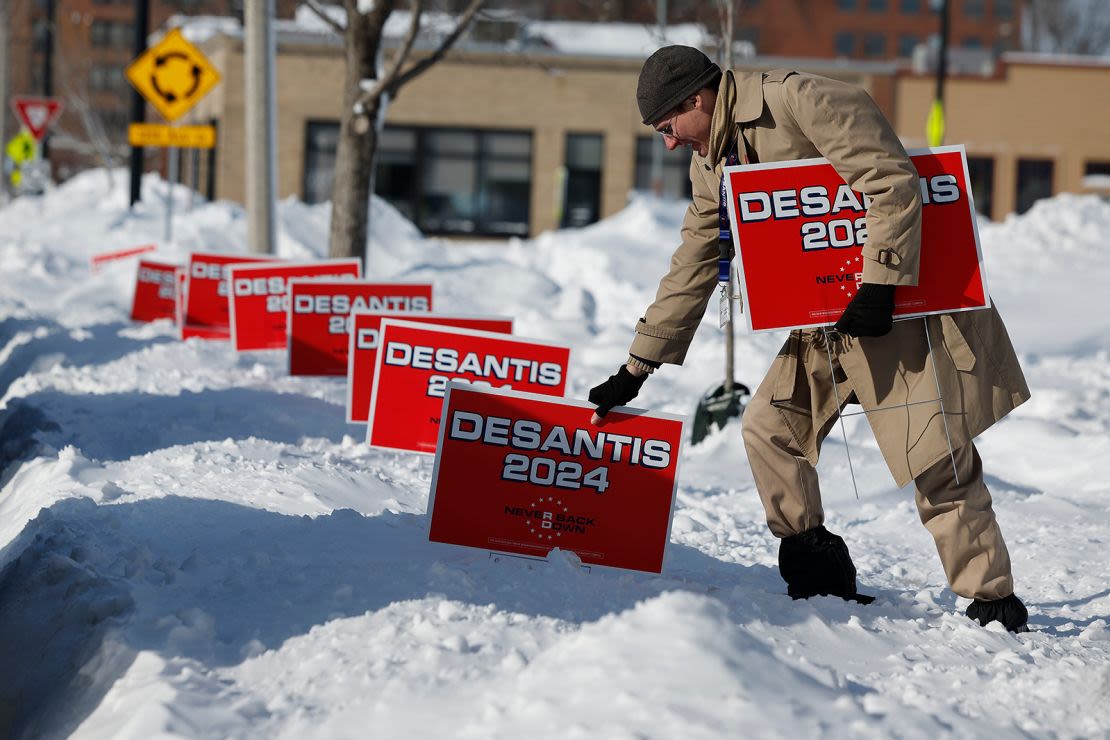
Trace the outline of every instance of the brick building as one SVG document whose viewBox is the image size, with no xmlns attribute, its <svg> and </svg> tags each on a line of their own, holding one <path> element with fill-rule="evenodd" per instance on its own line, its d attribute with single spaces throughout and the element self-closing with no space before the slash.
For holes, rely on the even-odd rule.
<svg viewBox="0 0 1110 740">
<path fill-rule="evenodd" d="M 931 0 L 739 0 L 735 35 L 738 40 L 750 42 L 761 56 L 810 57 L 884 60 L 910 57 L 916 45 L 926 43 L 937 30 L 937 17 Z M 1000 53 L 1020 48 L 1020 0 L 950 0 L 951 45 Z M 605 0 L 589 4 L 576 0 L 492 0 L 491 5 L 537 19 L 622 21 L 649 24 L 656 23 L 657 3 L 652 0 Z M 698 0 L 668 0 L 667 24 L 697 22 L 715 31 L 720 25 L 715 4 Z"/>
</svg>

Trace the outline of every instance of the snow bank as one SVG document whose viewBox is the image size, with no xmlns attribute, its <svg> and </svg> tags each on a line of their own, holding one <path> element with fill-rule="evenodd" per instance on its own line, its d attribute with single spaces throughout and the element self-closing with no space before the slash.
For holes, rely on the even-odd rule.
<svg viewBox="0 0 1110 740">
<path fill-rule="evenodd" d="M 980 226 L 992 291 L 1022 355 L 1035 398 L 982 438 L 980 447 L 1034 632 L 1019 636 L 973 625 L 959 613 L 963 602 L 948 591 L 930 538 L 917 521 L 910 490 L 895 490 L 865 423 L 846 424 L 862 500 L 853 495 L 842 442 L 830 437 L 821 464 L 828 524 L 850 543 L 864 590 L 879 597 L 868 607 L 827 599 L 793 602 L 786 596 L 735 423 L 686 451 L 670 547 L 662 576 L 581 570 L 572 555 L 557 552 L 546 565 L 426 542 L 428 460 L 365 448 L 358 427 L 345 425 L 341 381 L 286 377 L 281 353 L 234 354 L 223 344 L 176 341 L 171 325 L 128 323 L 134 263 L 88 272 L 90 254 L 160 240 L 168 187 L 153 175 L 143 180 L 143 204 L 128 214 L 124 172 L 84 174 L 41 197 L 17 199 L 0 215 L 0 736 L 322 738 L 385 737 L 724 737 L 774 734 L 812 736 L 1088 736 L 1110 733 L 1110 601 L 1104 577 L 1110 487 L 1098 467 L 1110 452 L 1110 337 L 1099 299 L 1110 265 L 1104 254 L 1110 205 L 1094 196 L 1059 196 L 1003 223 Z M 432 281 L 444 309 L 516 316 L 518 333 L 573 345 L 569 393 L 581 397 L 623 360 L 635 319 L 651 299 L 677 238 L 683 205 L 641 197 L 601 224 L 504 243 L 457 244 L 424 237 L 387 204 L 374 200 L 369 271 L 374 278 Z M 243 210 L 230 203 L 189 203 L 186 190 L 174 188 L 175 242 L 158 246 L 161 256 L 182 262 L 190 250 L 243 252 L 246 228 Z M 721 339 L 710 319 L 696 338 L 684 369 L 666 368 L 647 382 L 640 400 L 646 406 L 686 414 L 723 370 Z M 285 258 L 324 255 L 329 208 L 286 200 L 279 205 L 277 252 Z M 784 337 L 739 333 L 739 378 L 756 384 Z"/>
</svg>

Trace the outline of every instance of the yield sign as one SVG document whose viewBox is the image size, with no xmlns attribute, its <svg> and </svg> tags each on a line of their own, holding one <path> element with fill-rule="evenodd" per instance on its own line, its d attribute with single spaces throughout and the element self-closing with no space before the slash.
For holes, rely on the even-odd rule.
<svg viewBox="0 0 1110 740">
<path fill-rule="evenodd" d="M 49 97 L 17 97 L 12 99 L 11 104 L 17 116 L 36 141 L 40 141 L 50 126 L 61 113 L 63 105 L 61 99 Z"/>
</svg>

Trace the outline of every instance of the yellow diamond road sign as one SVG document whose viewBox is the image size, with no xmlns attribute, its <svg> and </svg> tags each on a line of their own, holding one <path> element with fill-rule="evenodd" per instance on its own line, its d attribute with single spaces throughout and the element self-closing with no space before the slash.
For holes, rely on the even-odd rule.
<svg viewBox="0 0 1110 740">
<path fill-rule="evenodd" d="M 204 55 L 184 38 L 179 29 L 173 29 L 156 45 L 148 49 L 128 66 L 126 76 L 133 86 L 169 121 L 175 121 L 191 108 L 221 80 L 219 74 Z"/>
</svg>

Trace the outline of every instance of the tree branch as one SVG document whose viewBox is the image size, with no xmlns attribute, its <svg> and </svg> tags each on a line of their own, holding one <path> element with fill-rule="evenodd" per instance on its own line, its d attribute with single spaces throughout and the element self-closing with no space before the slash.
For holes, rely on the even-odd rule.
<svg viewBox="0 0 1110 740">
<path fill-rule="evenodd" d="M 344 25 L 340 23 L 327 13 L 323 4 L 318 0 L 304 0 L 305 5 L 309 10 L 334 31 L 341 36 L 345 33 L 346 29 Z"/>
<path fill-rule="evenodd" d="M 431 55 L 417 62 L 403 73 L 398 75 L 384 90 L 393 95 L 405 84 L 425 71 L 440 60 L 467 28 L 486 0 L 469 0 L 471 1 L 452 32 Z"/>
<path fill-rule="evenodd" d="M 418 35 L 423 9 L 423 0 L 412 0 L 411 7 L 411 20 L 410 25 L 402 44 L 393 61 L 380 80 L 359 99 L 365 101 L 373 100 L 381 96 L 384 91 L 390 88 L 398 76 L 400 69 L 407 59 Z"/>
</svg>

